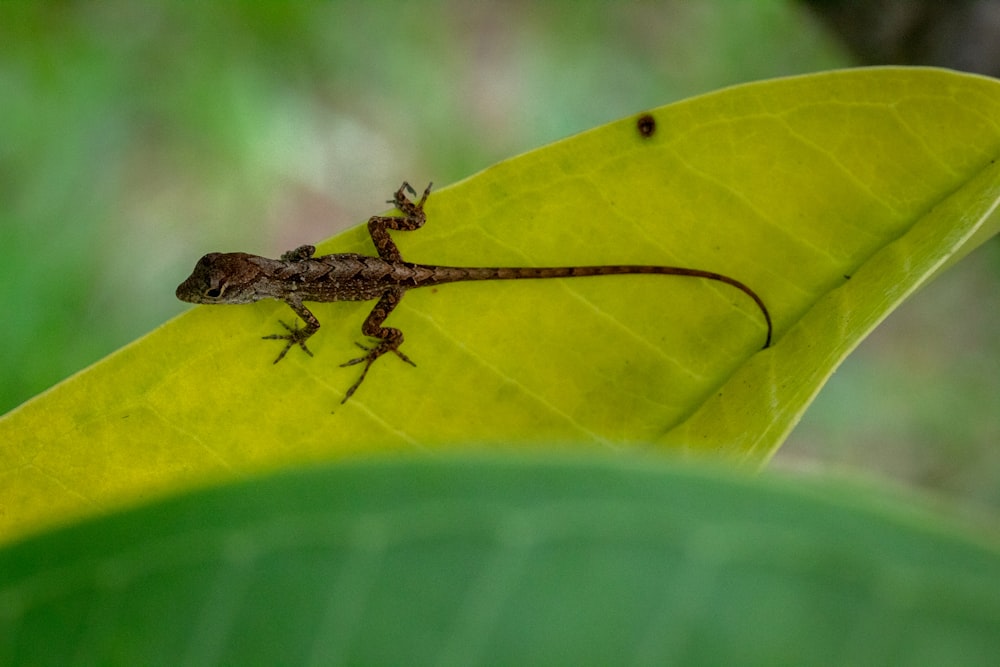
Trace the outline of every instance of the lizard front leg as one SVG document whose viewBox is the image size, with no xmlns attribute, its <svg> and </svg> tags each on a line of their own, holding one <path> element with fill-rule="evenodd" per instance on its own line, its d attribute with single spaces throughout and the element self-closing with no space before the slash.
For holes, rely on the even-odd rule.
<svg viewBox="0 0 1000 667">
<path fill-rule="evenodd" d="M 379 256 L 383 259 L 390 262 L 403 262 L 400 252 L 389 234 L 387 229 L 410 231 L 418 229 L 424 225 L 426 218 L 423 208 L 431 190 L 432 184 L 428 185 L 419 201 L 414 202 L 406 197 L 405 190 L 416 196 L 416 192 L 405 180 L 389 203 L 393 203 L 403 214 L 402 216 L 372 216 L 368 222 L 368 230 Z"/>
<path fill-rule="evenodd" d="M 314 356 L 305 343 L 320 327 L 320 321 L 299 301 L 286 298 L 286 302 L 305 324 L 305 328 L 299 328 L 297 319 L 290 326 L 279 320 L 279 323 L 290 333 L 284 334 L 275 334 L 261 337 L 265 339 L 287 340 L 287 343 L 273 363 L 278 363 L 286 354 L 291 347 L 296 344 L 300 346 L 302 350 L 310 356 Z"/>
<path fill-rule="evenodd" d="M 397 288 L 388 290 L 383 294 L 366 319 L 362 326 L 362 333 L 379 341 L 371 348 L 357 343 L 367 353 L 362 356 L 348 361 L 340 365 L 344 367 L 364 363 L 364 367 L 360 376 L 357 380 L 347 391 L 341 403 L 345 403 L 356 391 L 365 378 L 370 367 L 381 356 L 392 351 L 404 361 L 414 366 L 414 362 L 398 349 L 404 339 L 403 334 L 399 329 L 382 326 L 384 321 L 401 300 L 404 290 Z"/>
</svg>

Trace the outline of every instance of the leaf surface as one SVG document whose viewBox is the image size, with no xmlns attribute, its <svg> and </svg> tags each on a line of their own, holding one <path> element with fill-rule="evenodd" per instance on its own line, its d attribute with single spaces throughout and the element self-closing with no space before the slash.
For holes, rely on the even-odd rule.
<svg viewBox="0 0 1000 667">
<path fill-rule="evenodd" d="M 892 68 L 834 72 L 736 87 L 627 118 L 509 160 L 431 195 L 424 229 L 393 234 L 406 260 L 456 265 L 670 264 L 724 273 L 750 285 L 766 302 L 776 325 L 774 346 L 761 352 L 765 325 L 753 302 L 732 287 L 693 278 L 637 276 L 455 284 L 409 292 L 386 324 L 402 329 L 415 369 L 390 356 L 378 362 L 349 404 L 338 403 L 360 370 L 338 365 L 353 356 L 370 303 L 315 304 L 323 328 L 310 341 L 314 359 L 294 350 L 278 365 L 271 364 L 281 345 L 261 339 L 293 316 L 281 303 L 196 308 L 0 419 L 0 539 L 166 492 L 300 461 L 383 451 L 441 450 L 476 443 L 529 447 L 552 441 L 608 449 L 651 444 L 759 463 L 775 451 L 829 375 L 852 348 L 905 297 L 997 231 L 1000 190 L 1000 82 L 938 70 Z M 362 226 L 321 245 L 320 251 L 373 252 Z"/>
<path fill-rule="evenodd" d="M 973 539 L 907 500 L 828 482 L 800 482 L 635 460 L 519 460 L 515 457 L 455 457 L 440 461 L 407 459 L 311 469 L 204 491 L 74 527 L 0 550 L 0 661 L 4 664 L 807 664 L 992 664 L 1000 648 L 1000 553 L 995 542 Z"/>
</svg>

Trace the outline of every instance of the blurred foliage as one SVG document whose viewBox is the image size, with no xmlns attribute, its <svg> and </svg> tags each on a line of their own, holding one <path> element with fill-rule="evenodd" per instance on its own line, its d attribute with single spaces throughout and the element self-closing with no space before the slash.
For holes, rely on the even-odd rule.
<svg viewBox="0 0 1000 667">
<path fill-rule="evenodd" d="M 1000 599 L 992 592 L 1000 575 L 999 544 L 924 506 L 920 499 L 848 484 L 738 475 L 732 470 L 625 456 L 593 457 L 576 452 L 570 457 L 524 459 L 507 453 L 484 456 L 421 457 L 323 465 L 204 490 L 58 530 L 0 550 L 0 660 L 6 665 L 315 665 L 319 664 L 598 665 L 994 665 L 1000 648 Z"/>
<path fill-rule="evenodd" d="M 862 63 L 874 64 L 929 65 L 1000 77 L 1000 2 L 996 0 L 954 0 L 950 3 L 933 0 L 800 0 L 836 32 Z"/>
<path fill-rule="evenodd" d="M 272 255 L 365 219 L 402 180 L 452 182 L 506 157 L 619 117 L 733 83 L 847 65 L 848 61 L 805 9 L 794 3 L 775 1 L 478 3 L 306 3 L 232 2 L 198 6 L 168 1 L 136 3 L 104 2 L 0 3 L 0 296 L 6 314 L 0 333 L 0 411 L 7 410 L 185 309 L 172 294 L 197 257 L 209 250 L 248 250 Z M 860 413 L 910 424 L 877 437 L 891 454 L 877 466 L 918 481 L 967 493 L 967 474 L 980 479 L 997 431 L 997 354 L 987 352 L 961 363 L 961 374 L 942 362 L 934 375 L 914 375 L 899 343 L 874 340 L 841 373 L 851 384 L 830 386 L 807 417 L 807 428 L 783 449 L 792 457 L 813 441 L 819 455 L 858 464 L 860 453 L 831 448 L 838 441 L 862 442 Z M 982 399 L 960 402 L 955 412 L 941 409 L 935 427 L 919 426 L 933 447 L 961 447 L 967 465 L 959 477 L 937 470 L 912 476 L 894 460 L 912 460 L 910 429 L 932 416 L 900 394 L 898 413 L 867 398 L 858 383 L 871 382 L 855 365 L 901 381 L 882 394 L 918 386 L 927 402 L 946 406 L 948 396 L 971 394 Z M 911 307 L 931 309 L 916 318 L 936 325 L 899 332 L 908 339 L 982 325 L 994 341 L 1000 316 L 954 319 L 933 308 L 949 280 L 999 282 L 995 251 L 979 272 L 939 280 Z M 950 350 L 946 334 L 912 343 L 931 355 L 975 354 L 969 346 Z M 965 433 L 954 424 L 979 424 L 966 447 L 953 442 Z M 990 310 L 962 296 L 961 312 Z"/>
</svg>

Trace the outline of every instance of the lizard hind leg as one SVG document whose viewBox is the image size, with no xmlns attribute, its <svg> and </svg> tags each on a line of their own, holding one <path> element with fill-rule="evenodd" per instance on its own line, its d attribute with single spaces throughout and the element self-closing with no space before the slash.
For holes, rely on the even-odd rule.
<svg viewBox="0 0 1000 667">
<path fill-rule="evenodd" d="M 393 203 L 403 215 L 399 216 L 372 216 L 367 223 L 369 234 L 380 258 L 389 262 L 403 262 L 402 257 L 397 247 L 389 234 L 388 230 L 407 231 L 413 231 L 422 227 L 426 221 L 426 216 L 423 211 L 423 206 L 430 193 L 431 185 L 428 185 L 419 201 L 415 202 L 406 197 L 407 190 L 417 196 L 410 184 L 404 182 L 389 203 Z"/>
<path fill-rule="evenodd" d="M 415 366 L 414 362 L 398 349 L 404 340 L 403 332 L 398 329 L 383 326 L 384 321 L 396 306 L 402 297 L 404 290 L 400 288 L 396 288 L 385 291 L 362 325 L 362 333 L 377 340 L 376 344 L 370 348 L 363 345 L 356 344 L 367 353 L 341 365 L 348 366 L 364 363 L 364 367 L 358 380 L 348 389 L 342 403 L 349 399 L 364 380 L 372 364 L 380 357 L 388 352 L 392 352 L 406 362 Z"/>
</svg>

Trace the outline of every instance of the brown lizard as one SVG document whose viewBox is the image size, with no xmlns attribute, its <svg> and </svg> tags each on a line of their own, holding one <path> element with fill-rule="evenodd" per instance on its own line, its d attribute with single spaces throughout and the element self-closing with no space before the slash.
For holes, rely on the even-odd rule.
<svg viewBox="0 0 1000 667">
<path fill-rule="evenodd" d="M 648 265 L 617 265 L 562 267 L 457 267 L 417 264 L 404 261 L 387 230 L 415 230 L 424 225 L 426 218 L 423 208 L 431 189 L 429 184 L 418 202 L 408 199 L 404 191 L 417 194 L 405 181 L 391 200 L 403 216 L 371 216 L 367 227 L 379 257 L 348 253 L 314 256 L 315 246 L 305 245 L 283 254 L 279 260 L 243 253 L 210 253 L 201 258 L 191 274 L 175 291 L 181 301 L 200 304 L 246 304 L 269 298 L 286 302 L 306 325 L 300 329 L 297 320 L 290 326 L 278 321 L 288 332 L 262 337 L 287 341 L 274 363 L 280 361 L 295 344 L 312 357 L 305 343 L 320 327 L 320 323 L 303 302 L 365 301 L 379 299 L 362 326 L 362 333 L 377 340 L 370 348 L 357 343 L 366 353 L 341 365 L 365 364 L 360 377 L 347 391 L 341 403 L 346 402 L 360 386 L 373 362 L 385 353 L 392 352 L 411 365 L 416 365 L 398 349 L 404 340 L 401 330 L 382 325 L 407 290 L 460 281 L 559 278 L 629 274 L 658 274 L 695 277 L 721 282 L 737 288 L 753 299 L 766 320 L 767 332 L 764 348 L 770 345 L 772 333 L 771 317 L 761 298 L 744 283 L 722 274 L 690 268 Z"/>
</svg>

